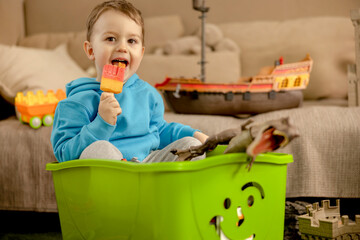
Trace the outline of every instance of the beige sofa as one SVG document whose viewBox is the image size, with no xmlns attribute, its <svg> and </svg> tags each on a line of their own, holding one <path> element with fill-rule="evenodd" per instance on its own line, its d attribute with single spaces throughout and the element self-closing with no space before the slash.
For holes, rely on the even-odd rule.
<svg viewBox="0 0 360 240">
<path fill-rule="evenodd" d="M 355 62 L 354 28 L 350 19 L 350 9 L 360 8 L 360 3 L 354 0 L 338 1 L 302 1 L 303 5 L 294 0 L 261 1 L 261 9 L 247 1 L 232 0 L 227 2 L 209 1 L 208 22 L 215 23 L 225 37 L 236 43 L 240 51 L 218 51 L 207 53 L 207 76 L 209 81 L 234 82 L 241 76 L 252 76 L 263 66 L 270 65 L 281 55 L 287 63 L 299 60 L 309 53 L 315 61 L 308 88 L 304 92 L 304 102 L 302 108 L 282 110 L 253 116 L 256 121 L 263 121 L 289 115 L 299 129 L 301 137 L 296 139 L 280 152 L 293 154 L 295 161 L 288 166 L 287 197 L 331 197 L 360 198 L 360 152 L 358 148 L 360 141 L 360 107 L 348 107 L 347 98 L 348 89 L 347 65 Z M 13 114 L 11 103 L 17 91 L 64 88 L 66 83 L 78 77 L 92 75 L 92 63 L 88 61 L 82 50 L 82 43 L 85 37 L 84 22 L 89 11 L 98 0 L 65 1 L 33 0 L 0 0 L 0 91 L 1 95 L 0 148 L 0 210 L 57 211 L 51 174 L 45 170 L 46 163 L 55 161 L 49 140 L 52 128 L 45 127 L 35 130 L 19 122 Z M 162 48 L 166 43 L 184 36 L 193 35 L 199 27 L 198 13 L 192 10 L 190 1 L 152 1 L 150 5 L 144 0 L 131 1 L 142 10 L 145 18 L 146 44 L 146 53 L 138 73 L 145 80 L 152 84 L 163 81 L 166 76 L 197 76 L 200 71 L 198 55 L 163 55 L 155 53 L 156 49 Z M 225 129 L 238 126 L 246 120 L 229 116 L 201 115 L 185 115 L 166 111 L 165 120 L 188 124 L 210 135 Z"/>
</svg>

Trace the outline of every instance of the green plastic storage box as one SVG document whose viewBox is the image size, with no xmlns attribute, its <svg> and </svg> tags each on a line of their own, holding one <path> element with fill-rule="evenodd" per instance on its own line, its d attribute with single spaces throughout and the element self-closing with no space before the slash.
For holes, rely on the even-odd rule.
<svg viewBox="0 0 360 240">
<path fill-rule="evenodd" d="M 222 154 L 225 146 L 219 146 L 202 160 L 192 162 L 138 163 L 110 160 L 89 159 L 47 164 L 46 169 L 52 172 L 62 231 L 63 239 L 99 239 L 164 240 L 211 240 L 220 239 L 243 240 L 247 239 L 272 240 L 283 239 L 286 186 L 286 172 L 287 164 L 292 162 L 292 155 L 273 153 L 262 154 L 258 156 L 250 171 L 246 167 L 248 163 L 246 153 Z"/>
</svg>

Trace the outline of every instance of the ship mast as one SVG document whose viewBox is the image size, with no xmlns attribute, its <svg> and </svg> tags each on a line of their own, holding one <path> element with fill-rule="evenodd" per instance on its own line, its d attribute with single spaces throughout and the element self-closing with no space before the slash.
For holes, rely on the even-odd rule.
<svg viewBox="0 0 360 240">
<path fill-rule="evenodd" d="M 201 60 L 199 63 L 201 66 L 201 73 L 200 78 L 202 82 L 205 82 L 206 75 L 205 70 L 205 63 L 206 65 L 205 56 L 205 25 L 206 11 L 207 13 L 209 11 L 209 7 L 206 7 L 205 4 L 205 0 L 193 0 L 193 9 L 201 12 L 201 16 L 199 17 L 201 20 Z"/>
</svg>

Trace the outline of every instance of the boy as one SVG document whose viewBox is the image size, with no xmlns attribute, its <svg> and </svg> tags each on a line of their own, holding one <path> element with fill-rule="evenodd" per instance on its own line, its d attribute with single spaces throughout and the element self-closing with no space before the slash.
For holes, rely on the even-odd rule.
<svg viewBox="0 0 360 240">
<path fill-rule="evenodd" d="M 88 17 L 87 26 L 87 40 L 84 44 L 84 49 L 89 59 L 95 62 L 97 73 L 97 79 L 81 78 L 67 84 L 67 98 L 58 104 L 55 114 L 51 141 L 56 158 L 60 162 L 81 158 L 119 159 L 136 160 L 145 162 L 164 161 L 173 161 L 177 158 L 169 151 L 174 148 L 186 148 L 193 145 L 199 145 L 207 139 L 207 135 L 179 123 L 168 123 L 163 119 L 164 107 L 160 94 L 151 86 L 139 78 L 136 73 L 144 53 L 144 25 L 141 13 L 130 3 L 125 0 L 112 0 L 96 6 Z M 117 65 L 119 61 L 126 64 L 123 92 L 119 94 L 108 93 L 100 90 L 100 83 L 103 66 L 107 64 Z"/>
</svg>

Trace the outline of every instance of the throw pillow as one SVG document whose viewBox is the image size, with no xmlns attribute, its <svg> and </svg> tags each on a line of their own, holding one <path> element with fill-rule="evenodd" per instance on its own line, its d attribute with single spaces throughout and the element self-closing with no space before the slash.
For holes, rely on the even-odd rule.
<svg viewBox="0 0 360 240">
<path fill-rule="evenodd" d="M 68 52 L 69 54 L 76 62 L 82 69 L 87 69 L 94 64 L 89 60 L 84 51 L 83 48 L 84 41 L 86 40 L 86 31 L 81 31 L 79 32 L 52 33 L 45 33 L 37 34 L 24 38 L 19 41 L 19 46 L 36 48 L 47 49 L 53 49 L 62 44 L 67 44 Z"/>
<path fill-rule="evenodd" d="M 184 35 L 184 27 L 182 22 L 180 16 L 176 15 L 172 15 L 168 16 L 150 17 L 144 19 L 145 35 L 145 45 L 147 53 L 151 53 L 157 48 L 155 47 L 160 47 L 164 45 L 168 41 L 177 39 Z"/>
<path fill-rule="evenodd" d="M 11 103 L 13 103 L 17 92 L 23 92 L 41 90 L 46 91 L 51 89 L 54 90 L 61 89 L 65 90 L 65 85 L 69 82 L 80 77 L 86 77 L 89 75 L 81 69 L 71 58 L 68 54 L 65 45 L 61 45 L 53 50 L 44 50 L 21 47 L 2 45 L 0 45 L 0 93 L 2 97 Z"/>
</svg>

